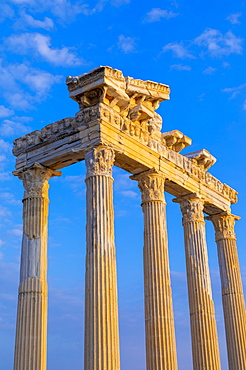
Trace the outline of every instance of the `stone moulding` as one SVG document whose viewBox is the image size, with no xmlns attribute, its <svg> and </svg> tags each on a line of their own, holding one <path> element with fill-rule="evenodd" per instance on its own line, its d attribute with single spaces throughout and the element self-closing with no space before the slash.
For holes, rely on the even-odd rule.
<svg viewBox="0 0 246 370">
<path fill-rule="evenodd" d="M 71 97 L 79 103 L 80 109 L 74 117 L 68 117 L 48 125 L 41 130 L 37 130 L 14 140 L 13 154 L 17 157 L 16 168 L 20 170 L 37 162 L 54 169 L 61 168 L 84 159 L 84 153 L 95 145 L 105 144 L 114 146 L 116 158 L 116 165 L 118 165 L 118 158 L 124 158 L 123 168 L 134 174 L 154 167 L 165 172 L 165 176 L 173 183 L 178 182 L 174 194 L 176 196 L 191 192 L 198 192 L 202 185 L 206 189 L 210 203 L 213 204 L 213 198 L 220 197 L 224 203 L 215 211 L 229 210 L 230 204 L 237 203 L 237 192 L 227 185 L 221 182 L 212 175 L 206 172 L 216 160 L 206 149 L 182 155 L 179 151 L 191 144 L 191 139 L 177 130 L 162 133 L 162 118 L 155 111 L 161 101 L 168 99 L 170 90 L 168 86 L 149 81 L 136 80 L 130 77 L 124 77 L 121 71 L 115 70 L 109 67 L 100 67 L 88 73 L 77 77 L 67 77 L 67 83 Z M 191 190 L 187 183 L 187 179 L 194 179 L 195 185 Z M 151 167 L 146 166 L 146 159 L 151 158 Z M 139 153 L 139 157 L 131 153 Z M 102 93 L 97 94 L 98 88 Z M 56 162 L 62 157 L 60 163 Z M 127 166 L 127 161 L 132 165 Z M 176 180 L 177 176 L 182 180 Z"/>
</svg>

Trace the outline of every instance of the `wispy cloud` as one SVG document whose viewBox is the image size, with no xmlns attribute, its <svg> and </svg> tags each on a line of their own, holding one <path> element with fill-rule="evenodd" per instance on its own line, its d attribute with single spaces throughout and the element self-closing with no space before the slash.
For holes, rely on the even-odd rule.
<svg viewBox="0 0 246 370">
<path fill-rule="evenodd" d="M 242 84 L 236 87 L 229 88 L 225 88 L 220 91 L 230 94 L 230 99 L 234 99 L 236 96 L 240 94 L 246 90 L 246 83 Z"/>
<path fill-rule="evenodd" d="M 242 44 L 244 40 L 234 35 L 231 31 L 226 32 L 228 33 L 222 34 L 219 30 L 208 28 L 199 36 L 195 38 L 194 43 L 200 47 L 204 47 L 209 55 L 213 57 L 218 57 L 227 56 L 231 54 L 242 54 L 243 50 Z"/>
<path fill-rule="evenodd" d="M 246 90 L 246 83 L 245 83 L 235 87 L 229 88 L 225 88 L 221 90 L 223 92 L 229 94 L 229 99 L 231 100 L 237 98 L 235 97 L 240 97 L 244 96 L 245 98 Z M 244 97 L 244 100 L 242 104 L 242 109 L 245 110 L 246 110 L 246 100 Z"/>
<path fill-rule="evenodd" d="M 30 67 L 26 64 L 4 64 L 0 59 L 0 85 L 2 89 L 2 93 L 8 103 L 16 109 L 25 110 L 33 108 L 32 102 L 38 102 L 45 99 L 49 91 L 54 84 L 61 82 L 61 76 L 52 74 L 42 70 Z M 11 109 L 5 107 L 0 110 L 3 114 L 11 113 Z M 30 93 L 26 91 L 26 87 L 30 88 Z"/>
<path fill-rule="evenodd" d="M 14 11 L 12 7 L 4 1 L 2 1 L 1 6 L 0 19 L 0 23 L 4 21 L 6 19 L 10 19 L 14 17 Z"/>
<path fill-rule="evenodd" d="M 8 164 L 9 158 L 11 154 L 12 145 L 8 142 L 0 138 L 0 181 L 3 182 L 9 181 L 11 179 L 12 175 L 10 171 L 6 171 L 6 168 Z M 1 128 L 0 130 L 1 132 Z"/>
<path fill-rule="evenodd" d="M 211 75 L 215 73 L 217 70 L 217 68 L 214 68 L 210 66 L 208 67 L 204 70 L 203 71 L 202 73 L 207 75 Z"/>
<path fill-rule="evenodd" d="M 0 199 L 1 199 L 8 204 L 17 205 L 21 205 L 21 200 L 19 200 L 15 199 L 15 198 L 14 194 L 10 192 L 2 191 L 2 190 L 1 188 L 0 195 Z"/>
<path fill-rule="evenodd" d="M 120 49 L 126 54 L 132 53 L 136 51 L 136 38 L 134 37 L 127 37 L 123 35 L 120 35 L 118 39 L 118 45 L 119 49 Z"/>
<path fill-rule="evenodd" d="M 20 18 L 14 23 L 15 28 L 24 28 L 27 26 L 33 28 L 39 28 L 47 30 L 52 30 L 50 29 L 54 28 L 54 23 L 52 19 L 48 17 L 44 17 L 44 19 L 42 20 L 35 19 L 34 17 L 24 11 L 20 13 Z"/>
<path fill-rule="evenodd" d="M 170 43 L 164 46 L 162 50 L 163 52 L 172 51 L 174 57 L 184 59 L 190 59 L 194 58 L 194 57 L 182 43 L 172 42 L 174 43 Z"/>
<path fill-rule="evenodd" d="M 175 64 L 170 66 L 170 70 L 186 71 L 190 71 L 192 69 L 189 65 Z"/>
<path fill-rule="evenodd" d="M 174 13 L 173 11 L 169 11 L 159 8 L 154 8 L 149 12 L 148 12 L 145 19 L 144 18 L 144 23 L 150 23 L 159 21 L 162 19 L 169 19 L 175 17 L 179 15 L 179 13 Z"/>
<path fill-rule="evenodd" d="M 230 14 L 227 18 L 226 16 L 226 20 L 228 20 L 231 24 L 235 25 L 236 24 L 240 24 L 241 22 L 240 23 L 239 19 L 242 15 L 242 13 L 240 12 L 236 12 L 238 13 L 234 13 Z"/>
<path fill-rule="evenodd" d="M 16 225 L 18 226 L 12 229 L 7 230 L 7 233 L 18 237 L 21 237 L 23 233 L 22 226 L 23 225 Z"/>
<path fill-rule="evenodd" d="M 117 7 L 130 3 L 131 0 L 111 0 L 111 4 L 115 7 Z"/>
<path fill-rule="evenodd" d="M 63 47 L 59 49 L 51 47 L 51 37 L 38 33 L 23 33 L 18 35 L 15 34 L 8 37 L 5 43 L 8 48 L 15 53 L 25 55 L 32 53 L 37 56 L 42 58 L 48 62 L 55 65 L 70 66 L 78 66 L 84 63 L 69 47 Z"/>
<path fill-rule="evenodd" d="M 9 216 L 11 215 L 11 211 L 7 208 L 3 206 L 0 205 L 0 216 L 4 218 Z"/>
<path fill-rule="evenodd" d="M 121 191 L 120 194 L 124 197 L 125 197 L 133 199 L 139 198 L 141 196 L 138 193 L 132 190 L 123 190 L 125 191 Z"/>
<path fill-rule="evenodd" d="M 11 120 L 7 119 L 5 119 L 0 127 L 2 137 L 9 137 L 16 136 L 28 133 L 30 130 L 31 132 L 31 127 L 25 124 L 30 122 L 31 118 L 29 117 L 13 117 Z"/>
<path fill-rule="evenodd" d="M 83 175 L 68 175 L 70 176 L 66 176 L 61 180 L 65 183 L 71 188 L 76 195 L 76 196 L 80 197 L 80 198 L 85 196 L 85 176 Z"/>
<path fill-rule="evenodd" d="M 1 152 L 10 152 L 12 148 L 10 143 L 0 138 L 0 144 Z"/>
<path fill-rule="evenodd" d="M 4 107 L 6 106 L 0 105 L 0 118 L 7 117 L 8 117 L 14 114 L 14 111 L 11 109 Z"/>
<path fill-rule="evenodd" d="M 102 11 L 107 3 L 110 3 L 113 7 L 118 7 L 125 4 L 129 4 L 130 0 L 99 0 L 94 6 L 90 7 L 90 5 L 82 2 L 83 1 L 58 0 L 47 0 L 43 1 L 37 0 L 11 0 L 12 3 L 23 8 L 27 11 L 39 13 L 48 11 L 52 13 L 54 17 L 56 17 L 60 23 L 64 23 L 65 24 L 73 22 L 77 16 L 81 14 L 86 16 L 90 16 L 94 14 Z"/>
</svg>

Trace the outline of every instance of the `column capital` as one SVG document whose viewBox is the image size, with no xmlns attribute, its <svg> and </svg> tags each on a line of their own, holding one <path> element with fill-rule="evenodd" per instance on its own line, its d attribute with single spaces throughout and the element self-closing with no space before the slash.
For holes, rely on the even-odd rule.
<svg viewBox="0 0 246 370">
<path fill-rule="evenodd" d="M 160 201 L 164 202 L 165 201 L 164 196 L 164 190 L 165 178 L 163 174 L 159 172 L 155 169 L 152 169 L 136 175 L 130 176 L 131 179 L 136 180 L 138 181 L 138 185 L 142 195 L 142 203 L 148 202 L 151 201 Z"/>
<path fill-rule="evenodd" d="M 183 224 L 190 222 L 194 222 L 196 221 L 200 222 L 204 222 L 204 217 L 203 213 L 204 205 L 204 201 L 199 195 L 195 193 L 193 193 L 173 199 L 173 202 L 181 204 L 180 205 L 181 210 L 183 217 Z"/>
<path fill-rule="evenodd" d="M 106 146 L 99 146 L 97 147 L 87 151 L 85 154 L 85 160 L 87 169 L 87 173 L 86 178 L 97 175 L 112 176 L 112 168 L 114 164 L 115 156 L 114 150 L 110 147 Z"/>
<path fill-rule="evenodd" d="M 235 230 L 234 232 L 235 221 L 240 219 L 240 217 L 232 214 L 226 211 L 218 214 L 212 215 L 208 217 L 206 217 L 206 219 L 212 221 L 215 229 L 216 242 L 217 241 L 224 239 L 232 239 L 236 240 Z"/>
<path fill-rule="evenodd" d="M 57 176 L 61 176 L 62 172 L 60 171 L 53 170 L 40 164 L 35 162 L 33 165 L 27 168 L 23 171 L 13 171 L 13 174 L 23 181 L 23 185 L 25 189 L 24 198 L 37 197 L 41 197 L 48 198 L 48 180 L 52 177 Z"/>
</svg>

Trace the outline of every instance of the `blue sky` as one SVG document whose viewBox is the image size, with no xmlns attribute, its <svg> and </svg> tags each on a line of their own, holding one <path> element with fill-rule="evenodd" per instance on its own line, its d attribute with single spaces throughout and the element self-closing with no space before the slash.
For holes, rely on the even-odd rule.
<svg viewBox="0 0 246 370">
<path fill-rule="evenodd" d="M 163 116 L 163 131 L 177 129 L 193 139 L 193 145 L 183 152 L 187 152 L 205 148 L 217 158 L 217 163 L 209 170 L 212 174 L 239 191 L 239 203 L 233 206 L 232 211 L 243 218 L 237 224 L 238 245 L 244 285 L 246 281 L 246 252 L 245 247 L 246 209 L 244 143 L 246 110 L 245 49 L 245 2 L 237 0 L 232 1 L 199 1 L 183 0 L 171 1 L 103 0 L 99 1 L 39 0 L 2 0 L 0 18 L 1 35 L 0 58 L 0 246 L 0 368 L 6 370 L 12 370 L 21 237 L 22 231 L 22 200 L 23 190 L 21 181 L 11 175 L 16 162 L 11 152 L 13 139 L 63 118 L 74 115 L 78 110 L 78 104 L 69 99 L 65 81 L 66 76 L 81 74 L 100 65 L 108 65 L 122 70 L 125 76 L 156 81 L 171 85 L 171 100 L 163 103 L 158 111 Z M 49 230 L 49 309 L 48 370 L 83 369 L 84 266 L 85 262 L 85 167 L 83 162 L 64 169 L 62 177 L 51 179 Z M 122 370 L 145 370 L 142 249 L 143 243 L 143 218 L 140 205 L 141 201 L 136 182 L 129 180 L 127 173 L 115 167 L 114 172 L 115 223 L 117 252 Z M 172 196 L 166 195 L 171 271 L 173 291 L 178 352 L 180 370 L 192 369 L 183 236 L 179 206 L 172 203 Z M 207 237 L 212 281 L 220 343 L 222 369 L 227 370 L 227 364 L 217 258 L 212 226 L 207 222 Z"/>
</svg>

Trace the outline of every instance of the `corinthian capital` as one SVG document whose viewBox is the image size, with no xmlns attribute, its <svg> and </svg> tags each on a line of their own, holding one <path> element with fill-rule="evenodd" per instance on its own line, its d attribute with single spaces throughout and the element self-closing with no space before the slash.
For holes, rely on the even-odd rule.
<svg viewBox="0 0 246 370">
<path fill-rule="evenodd" d="M 114 164 L 115 155 L 113 149 L 109 147 L 98 147 L 91 150 L 86 153 L 85 158 L 87 169 L 87 178 L 91 176 L 98 175 L 112 176 L 112 168 Z"/>
<path fill-rule="evenodd" d="M 164 201 L 164 188 L 165 180 L 164 176 L 153 169 L 154 170 L 150 170 L 138 175 L 131 176 L 131 178 L 138 181 L 138 185 L 142 195 L 142 202 L 157 201 Z"/>
<path fill-rule="evenodd" d="M 231 214 L 227 212 L 222 212 L 222 213 L 211 216 L 205 218 L 212 221 L 215 229 L 216 242 L 222 239 L 236 239 L 234 228 L 235 224 L 235 220 L 239 220 L 240 218 L 241 217 L 237 216 Z"/>
<path fill-rule="evenodd" d="M 25 189 L 24 198 L 33 197 L 41 197 L 48 198 L 48 181 L 51 177 L 55 176 L 59 176 L 63 173 L 60 171 L 56 171 L 46 167 L 38 163 L 34 163 L 33 165 L 25 170 L 20 172 L 18 171 L 14 171 L 13 174 L 23 181 L 23 185 Z"/>
<path fill-rule="evenodd" d="M 204 201 L 200 198 L 196 196 L 192 195 L 187 195 L 189 196 L 186 196 L 174 199 L 174 202 L 180 203 L 180 206 L 183 217 L 183 224 L 190 222 L 198 221 L 200 222 L 204 222 L 203 207 L 204 209 Z"/>
</svg>

